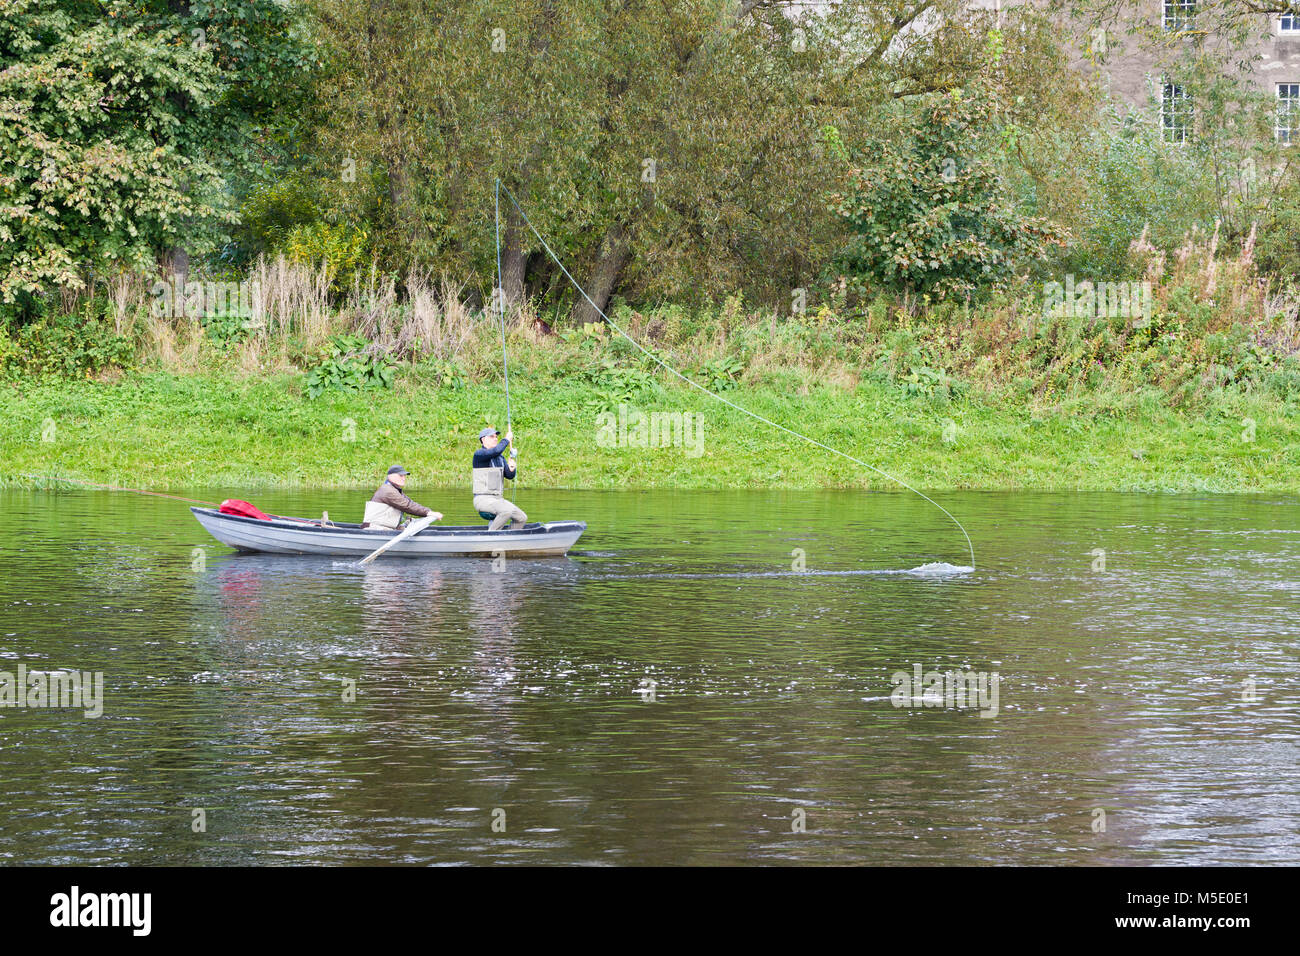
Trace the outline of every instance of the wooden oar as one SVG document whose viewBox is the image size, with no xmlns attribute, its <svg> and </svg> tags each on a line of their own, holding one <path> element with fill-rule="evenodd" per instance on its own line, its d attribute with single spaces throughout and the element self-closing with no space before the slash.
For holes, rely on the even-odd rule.
<svg viewBox="0 0 1300 956">
<path fill-rule="evenodd" d="M 411 522 L 404 531 L 364 558 L 358 564 L 365 565 L 371 562 L 396 544 L 420 532 L 434 521 L 438 515 L 432 514 Z"/>
</svg>

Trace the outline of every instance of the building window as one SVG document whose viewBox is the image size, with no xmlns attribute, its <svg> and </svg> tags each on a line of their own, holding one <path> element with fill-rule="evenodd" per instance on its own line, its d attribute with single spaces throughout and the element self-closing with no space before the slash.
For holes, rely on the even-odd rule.
<svg viewBox="0 0 1300 956">
<path fill-rule="evenodd" d="M 1289 144 L 1300 140 L 1300 83 L 1277 84 L 1278 99 L 1276 127 L 1276 138 L 1280 143 Z"/>
<path fill-rule="evenodd" d="M 1187 141 L 1191 134 L 1193 111 L 1191 98 L 1181 85 L 1165 82 L 1162 86 L 1161 115 L 1162 128 L 1165 140 L 1172 143 L 1182 143 Z"/>
<path fill-rule="evenodd" d="M 1300 15 L 1284 15 L 1280 17 L 1279 34 L 1284 35 L 1300 35 Z"/>
<path fill-rule="evenodd" d="M 1196 0 L 1164 0 L 1162 21 L 1164 30 L 1176 33 L 1188 32 L 1195 30 Z"/>
</svg>

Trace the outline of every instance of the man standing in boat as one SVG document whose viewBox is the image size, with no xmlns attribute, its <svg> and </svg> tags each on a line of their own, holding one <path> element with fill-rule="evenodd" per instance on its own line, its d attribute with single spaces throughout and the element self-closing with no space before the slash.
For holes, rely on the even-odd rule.
<svg viewBox="0 0 1300 956">
<path fill-rule="evenodd" d="M 404 514 L 422 517 L 433 515 L 436 522 L 443 516 L 415 502 L 402 491 L 409 473 L 399 465 L 394 465 L 389 470 L 385 481 L 366 505 L 362 528 L 396 530 Z"/>
<path fill-rule="evenodd" d="M 488 530 L 500 530 L 509 522 L 512 529 L 523 528 L 527 520 L 526 514 L 514 504 L 504 498 L 504 479 L 515 479 L 517 472 L 513 449 L 508 462 L 504 456 L 512 441 L 512 431 L 507 431 L 505 438 L 497 443 L 498 433 L 495 428 L 487 427 L 480 432 L 479 438 L 481 446 L 473 455 L 472 472 L 473 505 L 482 516 L 493 515 Z"/>
</svg>

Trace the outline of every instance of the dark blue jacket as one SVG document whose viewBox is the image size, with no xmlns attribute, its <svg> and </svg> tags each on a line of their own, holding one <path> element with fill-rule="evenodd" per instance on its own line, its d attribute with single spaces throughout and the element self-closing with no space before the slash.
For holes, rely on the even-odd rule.
<svg viewBox="0 0 1300 956">
<path fill-rule="evenodd" d="M 509 466 L 508 460 L 503 457 L 505 452 L 509 445 L 509 440 L 503 439 L 493 448 L 480 448 L 473 453 L 473 468 L 502 468 L 504 479 L 512 479 L 516 476 L 517 470 Z"/>
</svg>

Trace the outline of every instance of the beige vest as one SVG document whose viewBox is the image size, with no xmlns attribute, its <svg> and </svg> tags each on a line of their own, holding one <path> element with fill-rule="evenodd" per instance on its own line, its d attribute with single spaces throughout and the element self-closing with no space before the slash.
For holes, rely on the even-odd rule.
<svg viewBox="0 0 1300 956">
<path fill-rule="evenodd" d="M 402 518 L 402 512 L 392 506 L 382 502 L 372 501 L 366 503 L 363 522 L 373 527 L 392 529 L 396 529 Z"/>
<path fill-rule="evenodd" d="M 504 481 L 502 468 L 473 468 L 472 473 L 472 486 L 474 496 L 487 495 L 504 497 Z"/>
</svg>

